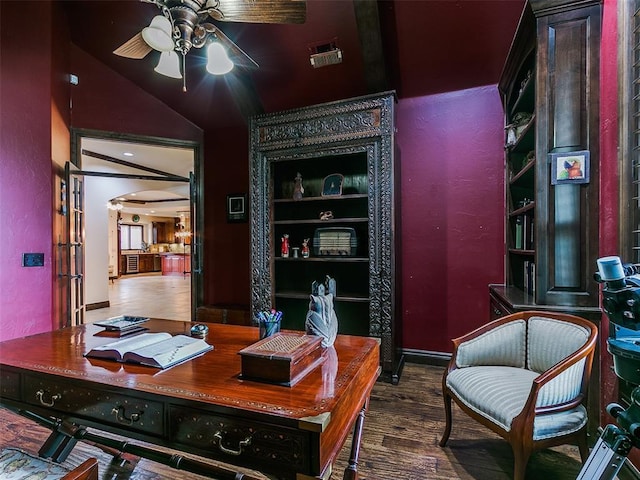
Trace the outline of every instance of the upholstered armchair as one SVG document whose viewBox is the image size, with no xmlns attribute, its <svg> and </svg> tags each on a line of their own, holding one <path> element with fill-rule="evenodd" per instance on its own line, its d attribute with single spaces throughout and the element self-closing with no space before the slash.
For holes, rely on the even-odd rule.
<svg viewBox="0 0 640 480">
<path fill-rule="evenodd" d="M 453 340 L 454 350 L 448 367 L 443 376 L 443 393 L 447 425 L 439 445 L 444 448 L 450 436 L 452 424 L 452 400 L 469 416 L 500 435 L 510 443 L 514 454 L 514 480 L 523 480 L 530 453 L 536 450 L 567 443 L 577 444 L 583 461 L 588 457 L 586 397 L 597 335 L 597 327 L 587 320 L 571 315 L 538 311 L 527 311 L 513 314 L 496 320 L 468 334 Z"/>
</svg>

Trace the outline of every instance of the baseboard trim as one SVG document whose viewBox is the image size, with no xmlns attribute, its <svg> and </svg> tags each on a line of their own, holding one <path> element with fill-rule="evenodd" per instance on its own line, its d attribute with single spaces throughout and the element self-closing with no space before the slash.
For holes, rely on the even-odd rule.
<svg viewBox="0 0 640 480">
<path fill-rule="evenodd" d="M 451 354 L 447 353 L 413 349 L 403 349 L 402 353 L 405 362 L 410 363 L 423 364 L 439 366 L 447 366 L 451 358 Z"/>
<path fill-rule="evenodd" d="M 99 302 L 85 305 L 85 310 L 88 311 L 104 308 L 108 308 L 110 307 L 110 303 L 109 301 L 105 301 L 103 302 Z"/>
</svg>

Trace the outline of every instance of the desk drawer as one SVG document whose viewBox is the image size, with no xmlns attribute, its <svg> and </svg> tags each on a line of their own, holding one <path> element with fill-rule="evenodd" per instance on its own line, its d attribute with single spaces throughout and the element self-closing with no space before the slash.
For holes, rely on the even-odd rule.
<svg viewBox="0 0 640 480">
<path fill-rule="evenodd" d="M 20 374 L 16 372 L 2 370 L 0 377 L 0 397 L 15 400 L 20 400 Z"/>
<path fill-rule="evenodd" d="M 163 431 L 163 404 L 117 393 L 106 392 L 83 387 L 79 387 L 69 383 L 25 375 L 24 380 L 23 398 L 28 403 L 60 412 L 96 421 L 102 423 L 106 423 L 151 434 L 162 435 Z"/>
<path fill-rule="evenodd" d="M 177 406 L 170 406 L 170 440 L 194 448 L 202 450 L 206 456 L 241 464 L 251 467 L 266 466 L 275 469 L 289 468 L 296 471 L 308 471 L 310 442 L 309 433 L 279 426 L 222 415 L 217 415 L 195 409 Z"/>
</svg>

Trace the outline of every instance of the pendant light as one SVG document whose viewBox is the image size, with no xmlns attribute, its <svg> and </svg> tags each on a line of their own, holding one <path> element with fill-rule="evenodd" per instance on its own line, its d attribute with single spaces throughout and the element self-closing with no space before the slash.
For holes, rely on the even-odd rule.
<svg viewBox="0 0 640 480">
<path fill-rule="evenodd" d="M 172 50 L 173 51 L 163 52 L 162 51 L 159 62 L 155 69 L 156 72 L 169 77 L 179 79 L 183 77 L 180 71 L 180 60 L 177 52 Z"/>
<path fill-rule="evenodd" d="M 175 47 L 172 35 L 172 25 L 169 19 L 162 15 L 157 15 L 152 20 L 149 26 L 143 29 L 141 33 L 144 40 L 149 46 L 158 51 L 163 52 L 167 52 L 172 51 Z"/>
<path fill-rule="evenodd" d="M 220 43 L 216 42 L 212 42 L 207 49 L 207 61 L 206 70 L 210 73 L 216 75 L 222 75 L 227 73 L 232 70 L 234 64 L 229 58 L 226 51 Z"/>
</svg>

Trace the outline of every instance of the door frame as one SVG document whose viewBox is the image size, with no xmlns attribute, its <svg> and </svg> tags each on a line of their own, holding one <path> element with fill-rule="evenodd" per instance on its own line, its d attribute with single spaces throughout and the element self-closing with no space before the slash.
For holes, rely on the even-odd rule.
<svg viewBox="0 0 640 480">
<path fill-rule="evenodd" d="M 197 309 L 203 302 L 204 293 L 203 276 L 203 247 L 202 234 L 204 230 L 203 165 L 204 167 L 202 142 L 161 137 L 148 136 L 79 128 L 71 128 L 70 134 L 71 142 L 71 163 L 81 170 L 81 141 L 83 137 L 126 142 L 131 143 L 143 143 L 149 145 L 192 149 L 194 153 L 193 178 L 191 182 L 190 194 L 191 226 L 192 231 L 191 260 L 191 320 L 195 322 Z"/>
</svg>

